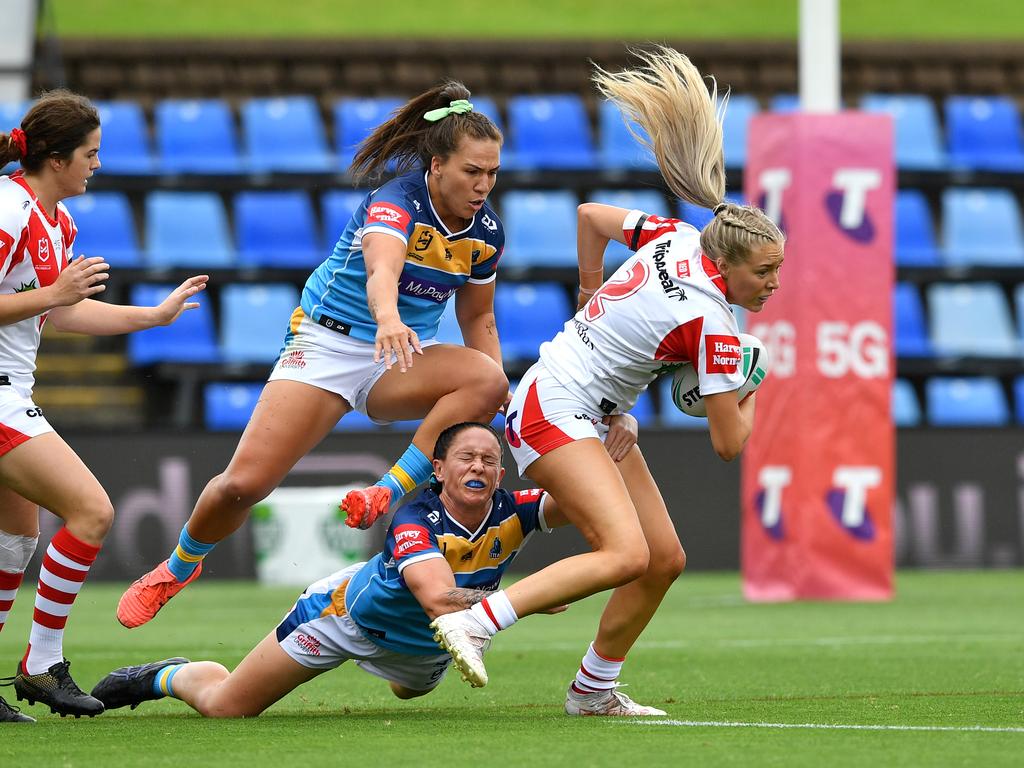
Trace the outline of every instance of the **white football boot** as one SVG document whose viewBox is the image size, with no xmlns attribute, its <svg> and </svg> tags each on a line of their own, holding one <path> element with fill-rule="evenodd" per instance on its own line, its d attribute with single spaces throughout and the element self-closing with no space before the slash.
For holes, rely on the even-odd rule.
<svg viewBox="0 0 1024 768">
<path fill-rule="evenodd" d="M 483 661 L 483 653 L 490 647 L 491 636 L 468 609 L 438 616 L 429 626 L 435 630 L 434 638 L 442 648 L 450 654 L 463 679 L 474 687 L 484 687 L 489 680 Z"/>
<path fill-rule="evenodd" d="M 577 716 L 663 716 L 667 713 L 660 709 L 636 703 L 623 693 L 619 692 L 615 688 L 600 692 L 582 695 L 575 692 L 571 683 L 567 692 L 565 704 L 565 711 L 568 715 Z"/>
</svg>

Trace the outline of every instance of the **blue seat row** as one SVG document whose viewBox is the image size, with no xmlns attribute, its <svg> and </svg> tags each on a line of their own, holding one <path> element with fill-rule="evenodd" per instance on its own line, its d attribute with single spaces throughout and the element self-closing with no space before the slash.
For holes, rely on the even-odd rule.
<svg viewBox="0 0 1024 768">
<path fill-rule="evenodd" d="M 918 94 L 866 94 L 858 106 L 864 111 L 891 115 L 894 123 L 894 152 L 898 168 L 908 170 L 975 170 L 1009 172 L 1024 171 L 1024 140 L 1020 112 L 1012 98 L 1004 96 L 950 96 L 943 102 L 944 133 L 935 104 L 929 97 Z M 760 110 L 757 101 L 750 96 L 738 95 L 731 98 L 725 122 L 726 164 L 740 166 L 745 162 L 746 122 Z M 785 113 L 796 110 L 799 105 L 797 97 L 791 94 L 779 94 L 770 100 L 769 111 Z"/>
<path fill-rule="evenodd" d="M 936 376 L 925 380 L 923 408 L 913 387 L 906 379 L 896 379 L 893 390 L 893 417 L 897 426 L 910 427 L 926 424 L 943 427 L 995 427 L 1013 424 L 1024 424 L 1024 375 L 1014 379 L 1012 399 L 1008 397 L 998 379 L 990 376 L 950 377 Z M 1010 399 L 1015 403 L 1011 408 Z"/>
<path fill-rule="evenodd" d="M 119 174 L 185 173 L 218 174 L 278 172 L 314 173 L 343 171 L 350 165 L 357 145 L 404 102 L 394 97 L 341 99 L 332 106 L 333 143 L 328 140 L 328 129 L 322 120 L 318 102 L 311 96 L 248 99 L 239 111 L 240 132 L 229 103 L 218 99 L 186 100 L 169 98 L 158 103 L 154 112 L 152 139 L 142 107 L 133 101 L 97 102 L 103 128 L 101 157 L 105 172 Z M 492 99 L 473 97 L 475 108 L 492 118 L 500 128 L 507 128 L 503 162 L 505 168 L 534 169 L 654 168 L 653 158 L 638 145 L 614 104 L 602 104 L 599 116 L 599 140 L 595 143 L 585 105 L 577 94 L 552 94 L 515 97 L 508 99 L 506 124 Z M 0 104 L 0 131 L 18 125 L 28 102 Z"/>
<path fill-rule="evenodd" d="M 917 287 L 908 283 L 898 283 L 894 290 L 894 324 L 895 350 L 898 357 L 965 356 L 1012 358 L 1024 355 L 1024 282 L 1016 287 L 1013 300 L 1016 307 L 1016 319 L 1004 292 L 998 284 L 989 282 L 969 283 L 952 283 L 940 282 L 926 286 L 927 314 Z"/>
<path fill-rule="evenodd" d="M 332 107 L 333 144 L 329 143 L 317 102 L 312 96 L 249 99 L 240 108 L 241 140 L 230 107 L 224 100 L 165 100 L 158 103 L 154 113 L 155 152 L 151 150 L 148 126 L 140 105 L 130 101 L 98 102 L 104 131 L 103 158 L 108 173 L 151 173 L 320 172 L 345 169 L 351 161 L 355 147 L 403 101 L 394 97 L 340 99 Z M 900 169 L 959 169 L 1015 172 L 1024 170 L 1024 149 L 1019 111 L 1011 97 L 952 96 L 944 101 L 945 139 L 934 102 L 920 94 L 868 94 L 861 100 L 860 109 L 892 115 L 895 125 L 895 153 Z M 599 108 L 596 143 L 582 98 L 576 94 L 516 96 L 508 100 L 505 124 L 493 100 L 474 96 L 476 108 L 507 128 L 504 167 L 526 169 L 654 168 L 652 155 L 637 143 L 614 105 L 605 101 Z M 749 120 L 762 109 L 754 96 L 732 95 L 725 115 L 723 136 L 727 166 L 744 166 Z M 0 129 L 6 130 L 18 123 L 27 103 L 0 104 Z M 779 94 L 769 102 L 770 112 L 789 112 L 799 107 L 795 95 Z"/>
<path fill-rule="evenodd" d="M 902 190 L 897 193 L 895 209 L 895 262 L 901 266 L 1024 266 L 1024 223 L 1017 200 L 1010 190 L 995 188 L 965 188 L 949 187 L 942 191 L 942 205 L 941 246 L 936 236 L 936 229 L 927 200 L 918 190 Z"/>
<path fill-rule="evenodd" d="M 241 191 L 232 198 L 233 233 L 222 198 L 214 192 L 151 192 L 145 200 L 145 248 L 139 246 L 131 203 L 123 192 L 94 192 L 65 201 L 78 223 L 78 252 L 106 256 L 111 263 L 120 266 L 264 266 L 306 268 L 317 265 L 330 252 L 366 191 L 333 189 L 321 194 L 320 227 L 312 197 L 303 190 Z M 927 201 L 918 190 L 899 191 L 895 205 L 896 261 L 899 266 L 1024 266 L 1024 224 L 1017 201 L 1009 190 L 948 188 L 943 194 L 943 247 L 939 246 Z M 513 190 L 494 200 L 507 230 L 504 267 L 575 266 L 576 193 L 567 190 L 545 191 Z M 652 212 L 672 212 L 664 196 L 655 190 L 597 189 L 587 199 Z M 675 214 L 700 228 L 711 218 L 711 211 L 681 201 Z M 613 243 L 606 260 L 611 266 L 620 263 L 629 255 L 624 246 Z"/>
</svg>

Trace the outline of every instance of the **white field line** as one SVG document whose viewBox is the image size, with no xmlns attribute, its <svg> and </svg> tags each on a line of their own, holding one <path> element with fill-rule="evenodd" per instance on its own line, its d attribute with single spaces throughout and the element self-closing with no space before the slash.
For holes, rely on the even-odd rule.
<svg viewBox="0 0 1024 768">
<path fill-rule="evenodd" d="M 995 727 L 975 725 L 961 726 L 927 726 L 868 724 L 783 723 L 712 721 L 697 721 L 666 719 L 658 720 L 633 719 L 631 720 L 615 720 L 615 722 L 649 726 L 728 728 L 804 729 L 827 730 L 905 731 L 938 732 L 978 732 L 1001 733 L 1024 733 L 1024 727 Z"/>
<path fill-rule="evenodd" d="M 787 638 L 755 638 L 680 640 L 638 640 L 635 649 L 671 649 L 756 648 L 817 647 L 904 645 L 939 643 L 947 645 L 963 643 L 1021 643 L 1021 636 L 1014 634 L 975 634 L 935 635 L 894 635 Z M 505 643 L 496 645 L 492 652 L 504 650 L 527 651 L 579 649 L 580 643 L 558 642 L 534 643 L 517 643 L 513 636 Z"/>
</svg>

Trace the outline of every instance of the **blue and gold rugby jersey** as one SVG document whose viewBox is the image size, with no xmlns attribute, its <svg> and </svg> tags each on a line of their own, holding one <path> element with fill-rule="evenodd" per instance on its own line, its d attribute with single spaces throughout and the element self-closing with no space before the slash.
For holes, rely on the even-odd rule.
<svg viewBox="0 0 1024 768">
<path fill-rule="evenodd" d="M 544 494 L 539 490 L 509 492 L 501 488 L 495 493 L 490 513 L 475 532 L 467 530 L 447 514 L 439 497 L 429 489 L 397 511 L 389 528 L 383 552 L 374 557 L 351 579 L 344 596 L 348 613 L 370 640 L 384 648 L 407 654 L 424 655 L 440 653 L 429 626 L 429 619 L 401 576 L 405 566 L 431 558 L 444 558 L 452 569 L 457 587 L 494 591 L 498 588 L 501 576 L 534 530 L 546 530 L 542 510 Z"/>
<path fill-rule="evenodd" d="M 372 232 L 384 233 L 400 239 L 407 247 L 406 260 L 398 285 L 398 308 L 401 320 L 424 340 L 435 336 L 445 304 L 465 282 L 486 283 L 493 280 L 504 245 L 504 230 L 496 214 L 486 203 L 463 231 L 450 232 L 435 212 L 428 191 L 425 171 L 419 169 L 393 179 L 369 194 L 356 211 L 341 235 L 330 257 L 313 272 L 306 282 L 301 299 L 301 312 L 317 321 L 323 314 L 351 327 L 350 336 L 367 341 L 375 341 L 376 325 L 368 312 L 366 285 L 367 275 L 362 248 L 362 237 Z"/>
</svg>

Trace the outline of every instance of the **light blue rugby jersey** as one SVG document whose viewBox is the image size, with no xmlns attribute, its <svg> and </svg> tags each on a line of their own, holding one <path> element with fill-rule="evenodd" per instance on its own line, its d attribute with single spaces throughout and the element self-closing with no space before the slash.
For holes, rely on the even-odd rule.
<svg viewBox="0 0 1024 768">
<path fill-rule="evenodd" d="M 350 336 L 371 342 L 375 340 L 376 324 L 369 315 L 366 287 L 367 274 L 361 245 L 362 237 L 371 232 L 380 232 L 399 238 L 407 247 L 406 261 L 399 281 L 398 308 L 401 320 L 423 340 L 435 337 L 445 303 L 466 282 L 487 283 L 493 280 L 504 245 L 503 227 L 493 209 L 485 203 L 466 228 L 452 233 L 436 214 L 429 195 L 424 170 L 417 169 L 392 180 L 370 193 L 357 210 L 341 235 L 331 256 L 314 271 L 306 282 L 301 299 L 301 311 L 316 322 L 323 314 L 351 327 Z"/>
<path fill-rule="evenodd" d="M 438 654 L 440 650 L 429 627 L 429 619 L 402 577 L 402 571 L 411 564 L 432 558 L 444 558 L 451 568 L 458 587 L 492 591 L 498 588 L 501 577 L 534 530 L 547 530 L 543 518 L 543 493 L 540 489 L 512 492 L 496 490 L 489 515 L 475 531 L 469 531 L 448 515 L 438 495 L 428 489 L 397 511 L 389 528 L 383 552 L 371 559 L 349 582 L 344 601 L 350 616 L 372 642 L 387 649 L 414 655 Z"/>
</svg>

